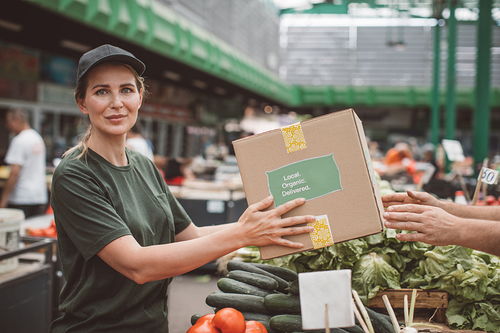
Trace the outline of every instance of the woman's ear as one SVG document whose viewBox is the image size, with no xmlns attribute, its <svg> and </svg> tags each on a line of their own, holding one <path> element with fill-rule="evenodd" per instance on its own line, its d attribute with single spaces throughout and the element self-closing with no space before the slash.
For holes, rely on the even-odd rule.
<svg viewBox="0 0 500 333">
<path fill-rule="evenodd" d="M 139 92 L 140 97 L 139 108 L 142 106 L 143 99 L 144 93 L 144 89 L 141 89 Z"/>
<path fill-rule="evenodd" d="M 81 112 L 84 114 L 89 114 L 89 112 L 86 107 L 84 101 L 84 99 L 77 99 L 77 101 L 76 101 L 80 111 Z"/>
</svg>

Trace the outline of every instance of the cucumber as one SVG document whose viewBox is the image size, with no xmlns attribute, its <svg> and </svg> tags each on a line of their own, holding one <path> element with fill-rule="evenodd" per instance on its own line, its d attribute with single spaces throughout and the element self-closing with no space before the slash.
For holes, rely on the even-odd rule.
<svg viewBox="0 0 500 333">
<path fill-rule="evenodd" d="M 391 333 L 394 331 L 390 317 L 384 314 L 380 313 L 377 312 L 367 307 L 366 306 L 366 311 L 367 311 L 374 329 L 376 333 Z"/>
<path fill-rule="evenodd" d="M 298 279 L 291 282 L 290 282 L 288 290 L 289 294 L 295 295 L 299 295 L 299 283 Z"/>
<path fill-rule="evenodd" d="M 222 278 L 217 281 L 217 285 L 220 290 L 227 293 L 233 293 L 251 295 L 259 296 L 263 297 L 271 293 L 270 292 L 260 288 L 253 286 L 249 284 L 228 278 Z"/>
<path fill-rule="evenodd" d="M 273 291 L 278 288 L 278 282 L 273 278 L 264 275 L 248 272 L 241 270 L 230 271 L 227 275 L 227 277 L 232 279 L 252 285 L 263 289 Z"/>
<path fill-rule="evenodd" d="M 264 297 L 264 304 L 266 308 L 270 313 L 277 314 L 301 314 L 300 301 L 299 296 L 280 294 L 271 294 Z"/>
<path fill-rule="evenodd" d="M 259 274 L 267 276 L 272 278 L 276 280 L 278 284 L 277 290 L 282 292 L 286 292 L 288 287 L 288 282 L 280 277 L 279 277 L 260 268 L 259 268 L 253 264 L 247 263 L 237 260 L 232 260 L 228 262 L 227 267 L 229 271 L 240 270 Z"/>
<path fill-rule="evenodd" d="M 351 327 L 346 327 L 342 329 L 346 331 L 346 332 L 353 333 L 364 333 L 364 330 L 359 326 L 353 326 Z"/>
<path fill-rule="evenodd" d="M 297 331 L 298 332 L 302 331 L 302 321 L 300 315 L 291 315 L 285 314 L 287 315 L 281 315 L 273 316 L 270 320 L 270 328 L 279 332 L 293 332 Z"/>
<path fill-rule="evenodd" d="M 306 332 L 302 331 L 295 331 L 291 333 L 323 333 L 326 331 L 322 329 L 320 330 L 307 330 Z M 347 333 L 347 332 L 344 327 L 343 329 L 337 328 L 333 328 L 329 330 L 331 331 L 329 332 L 336 333 Z M 365 332 L 363 331 L 362 331 L 363 333 Z M 377 333 L 376 331 L 375 333 Z"/>
<path fill-rule="evenodd" d="M 231 307 L 243 312 L 248 312 L 266 314 L 269 313 L 264 305 L 264 298 L 260 296 L 239 294 L 233 293 L 225 293 L 215 292 L 207 296 L 206 300 L 206 304 L 212 307 L 216 308 L 220 308 Z"/>
<path fill-rule="evenodd" d="M 265 314 L 253 313 L 246 312 L 242 312 L 243 315 L 246 321 L 251 321 L 251 320 L 260 322 L 261 323 L 265 326 L 268 332 L 270 333 L 270 329 L 269 322 L 271 318 L 271 316 Z"/>
<path fill-rule="evenodd" d="M 202 317 L 203 316 L 199 314 L 195 314 L 191 316 L 191 325 L 194 325 L 198 319 Z"/>
<path fill-rule="evenodd" d="M 246 312 L 242 312 L 243 315 L 247 321 L 253 320 L 261 322 L 266 322 L 268 323 L 271 318 L 271 316 L 266 314 L 256 313 Z"/>
<path fill-rule="evenodd" d="M 290 269 L 282 267 L 267 264 L 253 263 L 253 265 L 277 276 L 289 282 L 293 281 L 298 279 L 298 274 L 294 271 Z"/>
</svg>

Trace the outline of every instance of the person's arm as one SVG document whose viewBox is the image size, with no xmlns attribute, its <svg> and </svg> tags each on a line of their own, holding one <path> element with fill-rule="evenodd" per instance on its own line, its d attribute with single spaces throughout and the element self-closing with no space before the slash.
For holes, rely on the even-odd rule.
<svg viewBox="0 0 500 333">
<path fill-rule="evenodd" d="M 500 256 L 500 224 L 496 221 L 468 219 L 456 216 L 449 213 L 440 208 L 430 206 L 414 204 L 404 204 L 388 207 L 384 215 L 386 227 L 396 229 L 412 231 L 415 233 L 401 234 L 397 234 L 397 239 L 404 241 L 418 241 L 427 243 L 433 245 L 458 245 L 478 250 Z"/>
<path fill-rule="evenodd" d="M 466 205 L 458 204 L 453 202 L 441 201 L 440 207 L 445 210 L 451 214 L 464 218 L 485 220 L 489 220 L 493 221 L 500 222 L 500 206 L 478 206 Z"/>
<path fill-rule="evenodd" d="M 188 227 L 178 234 L 176 235 L 175 240 L 176 242 L 189 240 L 201 237 L 230 228 L 234 223 L 229 223 L 225 224 L 215 225 L 199 227 L 191 223 Z"/>
<path fill-rule="evenodd" d="M 10 173 L 2 192 L 2 195 L 0 201 L 0 208 L 4 208 L 7 207 L 8 201 L 10 195 L 14 189 L 19 177 L 22 166 L 17 164 L 13 164 L 11 165 L 10 166 Z"/>
<path fill-rule="evenodd" d="M 272 198 L 268 198 L 248 207 L 237 223 L 230 224 L 225 227 L 217 227 L 217 231 L 192 239 L 196 229 L 190 227 L 177 235 L 178 240 L 185 240 L 169 244 L 141 247 L 131 235 L 121 237 L 111 242 L 98 252 L 98 256 L 110 266 L 125 276 L 139 284 L 175 276 L 188 272 L 226 254 L 248 245 L 262 246 L 273 244 L 299 249 L 304 245 L 282 238 L 284 236 L 302 234 L 312 231 L 312 227 L 296 225 L 314 221 L 314 216 L 302 216 L 290 217 L 282 219 L 281 215 L 305 203 L 303 199 L 294 200 L 271 210 L 263 211 L 273 203 Z"/>
<path fill-rule="evenodd" d="M 392 206 L 404 204 L 418 204 L 432 206 L 440 208 L 453 215 L 464 218 L 486 220 L 500 221 L 500 206 L 475 206 L 458 204 L 450 201 L 440 200 L 428 193 L 424 192 L 418 192 L 408 191 L 405 193 L 395 193 L 386 195 L 382 197 L 382 199 L 385 208 Z"/>
</svg>

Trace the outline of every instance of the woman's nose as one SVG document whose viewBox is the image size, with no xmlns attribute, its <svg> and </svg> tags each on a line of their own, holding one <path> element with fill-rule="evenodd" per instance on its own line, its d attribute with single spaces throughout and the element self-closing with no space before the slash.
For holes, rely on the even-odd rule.
<svg viewBox="0 0 500 333">
<path fill-rule="evenodd" d="M 121 108 L 123 106 L 123 102 L 121 98 L 120 94 L 112 94 L 112 96 L 111 107 L 116 108 Z"/>
</svg>

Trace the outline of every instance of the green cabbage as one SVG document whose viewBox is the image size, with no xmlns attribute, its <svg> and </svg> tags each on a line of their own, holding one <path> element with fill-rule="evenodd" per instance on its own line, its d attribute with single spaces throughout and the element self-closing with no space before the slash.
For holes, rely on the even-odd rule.
<svg viewBox="0 0 500 333">
<path fill-rule="evenodd" d="M 400 273 L 394 268 L 381 256 L 376 253 L 372 252 L 361 257 L 359 261 L 355 265 L 352 272 L 352 285 L 354 289 L 358 291 L 360 298 L 365 302 L 374 297 L 375 297 L 379 290 L 387 288 L 400 289 Z"/>
</svg>

